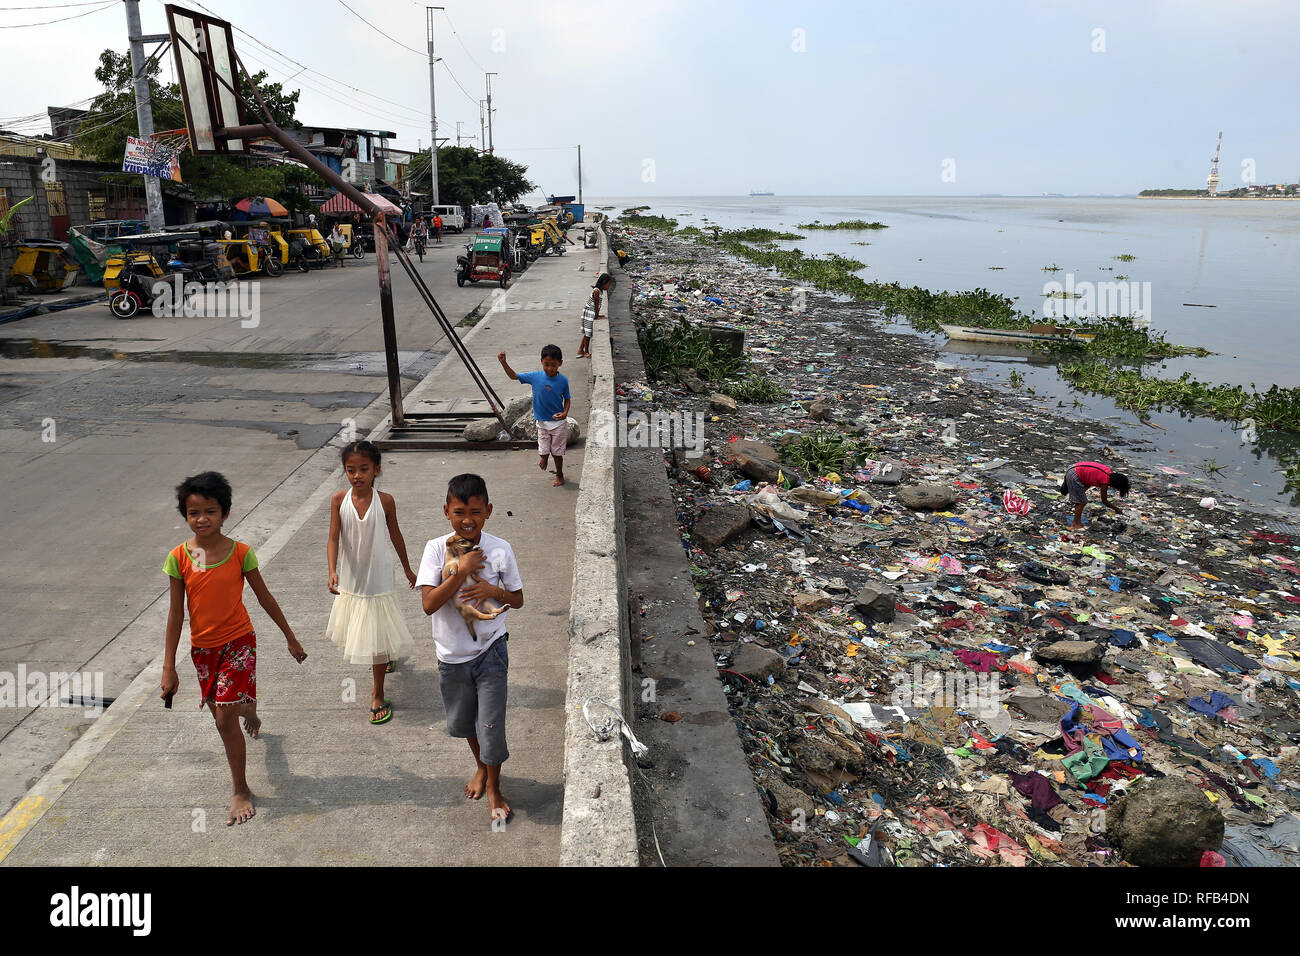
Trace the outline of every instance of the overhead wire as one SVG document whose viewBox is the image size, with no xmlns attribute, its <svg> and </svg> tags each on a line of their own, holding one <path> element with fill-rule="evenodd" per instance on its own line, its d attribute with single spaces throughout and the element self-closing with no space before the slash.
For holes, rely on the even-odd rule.
<svg viewBox="0 0 1300 956">
<path fill-rule="evenodd" d="M 0 25 L 0 29 L 19 29 L 64 22 L 91 15 L 117 5 L 117 0 L 106 0 L 94 9 L 70 16 L 50 20 L 24 24 Z"/>
<path fill-rule="evenodd" d="M 299 68 L 300 72 L 306 72 L 314 75 L 326 82 L 331 83 L 367 97 L 411 112 L 422 117 L 426 115 L 423 111 L 388 99 L 379 95 L 344 82 L 310 67 L 291 56 L 266 43 L 247 31 L 232 25 L 233 30 L 255 43 L 270 54 Z M 220 16 L 197 0 L 192 0 L 197 7 L 215 16 Z M 167 5 L 161 0 L 156 0 L 161 7 Z M 335 90 L 336 95 L 347 95 Z"/>
<path fill-rule="evenodd" d="M 452 33 L 470 58 L 471 62 L 482 72 L 489 72 L 475 59 L 450 20 L 450 16 L 443 10 L 443 14 Z"/>
<path fill-rule="evenodd" d="M 0 7 L 0 11 L 31 10 L 60 9 L 65 8 L 91 6 L 102 4 L 106 0 L 85 0 L 85 2 L 81 2 L 61 4 L 45 4 L 29 6 Z"/>
<path fill-rule="evenodd" d="M 380 29 L 368 20 L 367 20 L 358 13 L 343 0 L 337 0 L 341 5 L 373 30 L 400 47 L 423 57 L 427 56 L 427 51 L 420 51 L 408 46 Z"/>
</svg>

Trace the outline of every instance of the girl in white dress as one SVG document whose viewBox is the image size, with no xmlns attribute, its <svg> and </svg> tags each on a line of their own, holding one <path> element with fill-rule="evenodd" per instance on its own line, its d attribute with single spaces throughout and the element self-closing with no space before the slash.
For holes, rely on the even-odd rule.
<svg viewBox="0 0 1300 956">
<path fill-rule="evenodd" d="M 392 707 L 384 692 L 385 673 L 399 656 L 415 644 L 396 601 L 393 550 L 398 554 L 411 589 L 417 578 L 409 563 L 404 540 L 398 525 L 395 500 L 388 492 L 375 492 L 373 485 L 380 472 L 380 451 L 369 441 L 354 441 L 342 451 L 343 468 L 350 487 L 331 496 L 331 522 L 327 550 L 330 592 L 337 595 L 325 631 L 330 640 L 341 647 L 348 662 L 372 665 L 374 682 L 370 712 L 372 725 L 385 723 L 392 717 Z"/>
</svg>

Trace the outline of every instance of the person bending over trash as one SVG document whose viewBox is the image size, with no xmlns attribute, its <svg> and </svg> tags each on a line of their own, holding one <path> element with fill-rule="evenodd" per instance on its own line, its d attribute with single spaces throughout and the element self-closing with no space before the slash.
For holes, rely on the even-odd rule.
<svg viewBox="0 0 1300 956">
<path fill-rule="evenodd" d="M 1067 469 L 1059 490 L 1061 494 L 1067 494 L 1074 507 L 1073 520 L 1067 527 L 1072 530 L 1083 529 L 1082 514 L 1087 502 L 1087 488 L 1098 486 L 1101 490 L 1101 503 L 1121 515 L 1123 510 L 1108 498 L 1108 491 L 1112 488 L 1122 496 L 1127 496 L 1130 489 L 1130 482 L 1127 476 L 1097 462 L 1078 462 Z"/>
</svg>

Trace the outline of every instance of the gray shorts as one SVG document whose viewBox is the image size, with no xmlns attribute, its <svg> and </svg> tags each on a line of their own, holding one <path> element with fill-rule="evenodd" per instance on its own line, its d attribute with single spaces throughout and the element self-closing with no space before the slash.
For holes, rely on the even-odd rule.
<svg viewBox="0 0 1300 956">
<path fill-rule="evenodd" d="M 470 661 L 454 664 L 438 661 L 440 687 L 446 713 L 446 727 L 448 736 L 463 738 L 478 738 L 481 761 L 487 765 L 500 765 L 509 757 L 505 731 L 508 665 L 508 634 L 504 634 L 481 654 Z"/>
<path fill-rule="evenodd" d="M 1075 471 L 1074 467 L 1070 467 L 1065 474 L 1065 481 L 1071 504 L 1087 504 L 1087 489 L 1080 481 Z"/>
</svg>

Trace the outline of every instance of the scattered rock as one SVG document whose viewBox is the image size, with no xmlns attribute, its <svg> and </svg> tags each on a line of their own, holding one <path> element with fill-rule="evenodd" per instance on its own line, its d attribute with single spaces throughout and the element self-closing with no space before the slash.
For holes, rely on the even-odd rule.
<svg viewBox="0 0 1300 956">
<path fill-rule="evenodd" d="M 733 413 L 738 411 L 738 405 L 735 399 L 720 393 L 712 393 L 709 398 L 709 404 L 712 411 L 721 414 L 726 414 Z"/>
<path fill-rule="evenodd" d="M 876 621 L 886 622 L 894 620 L 896 610 L 895 605 L 897 598 L 897 593 L 891 588 L 877 584 L 868 584 L 860 589 L 854 600 L 854 606 L 862 615 Z"/>
<path fill-rule="evenodd" d="M 691 369 L 676 369 L 675 373 L 678 381 L 691 392 L 697 394 L 703 394 L 709 391 L 708 387 L 704 381 Z"/>
<path fill-rule="evenodd" d="M 754 681 L 765 682 L 769 676 L 778 675 L 784 670 L 785 663 L 781 655 L 764 647 L 751 643 L 741 645 L 734 653 L 728 668 Z"/>
<path fill-rule="evenodd" d="M 1034 654 L 1037 660 L 1073 664 L 1094 663 L 1101 660 L 1104 654 L 1105 646 L 1093 641 L 1076 641 L 1066 640 L 1057 642 L 1035 649 Z"/>
<path fill-rule="evenodd" d="M 707 553 L 711 553 L 721 546 L 735 538 L 750 527 L 751 517 L 748 508 L 742 505 L 728 503 L 705 508 L 697 518 L 692 533 L 692 542 Z"/>
<path fill-rule="evenodd" d="M 780 475 L 785 474 L 783 467 L 777 462 L 739 452 L 734 452 L 732 457 L 733 463 L 738 470 L 747 477 L 757 482 L 776 483 Z"/>
<path fill-rule="evenodd" d="M 789 498 L 802 504 L 826 507 L 837 506 L 842 499 L 840 495 L 833 492 L 822 491 L 811 486 L 805 485 L 790 490 Z"/>
<path fill-rule="evenodd" d="M 1220 849 L 1225 831 L 1225 822 L 1222 815 L 1197 786 L 1183 778 L 1169 776 L 1159 779 L 1145 779 L 1137 783 L 1106 812 L 1106 837 L 1119 849 L 1125 861 L 1137 866 L 1199 866 L 1203 851 Z"/>
<path fill-rule="evenodd" d="M 830 411 L 828 403 L 824 400 L 819 399 L 813 402 L 808 405 L 808 413 L 811 420 L 818 422 L 827 421 L 831 420 Z"/>
<path fill-rule="evenodd" d="M 929 482 L 921 482 L 916 484 L 899 486 L 896 493 L 897 500 L 906 507 L 915 510 L 946 510 L 956 504 L 957 496 L 953 490 L 942 485 Z"/>
<path fill-rule="evenodd" d="M 800 611 L 809 613 L 819 611 L 831 606 L 835 601 L 830 595 L 822 591 L 796 593 L 793 598 L 794 605 Z"/>
<path fill-rule="evenodd" d="M 722 455 L 723 461 L 730 462 L 734 460 L 733 455 L 744 454 L 768 460 L 775 460 L 779 457 L 777 450 L 768 444 L 745 439 L 739 439 L 724 446 Z"/>
<path fill-rule="evenodd" d="M 789 820 L 796 816 L 796 811 L 802 815 L 805 821 L 815 813 L 815 802 L 810 796 L 784 782 L 774 773 L 770 773 L 763 782 L 764 788 L 770 793 L 776 804 L 777 813 L 782 819 Z"/>
</svg>

